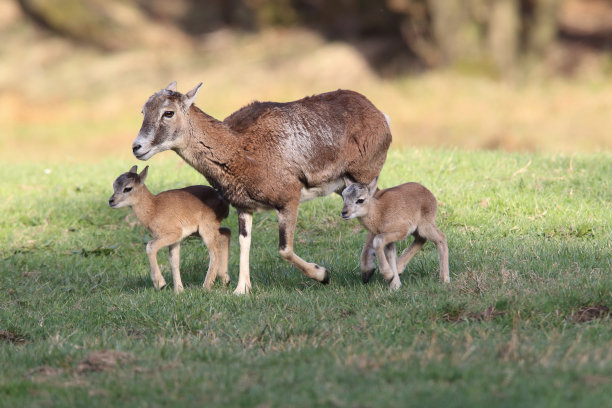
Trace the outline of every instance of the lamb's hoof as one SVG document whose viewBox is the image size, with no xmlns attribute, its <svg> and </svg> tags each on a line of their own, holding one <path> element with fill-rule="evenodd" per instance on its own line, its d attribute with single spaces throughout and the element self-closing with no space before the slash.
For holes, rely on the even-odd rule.
<svg viewBox="0 0 612 408">
<path fill-rule="evenodd" d="M 389 284 L 389 290 L 392 292 L 399 290 L 400 286 L 401 288 L 401 281 L 400 283 L 399 279 L 393 279 Z"/>
<path fill-rule="evenodd" d="M 326 269 L 325 270 L 325 274 L 323 280 L 320 282 L 325 285 L 329 284 L 330 280 L 330 271 Z"/>
<path fill-rule="evenodd" d="M 362 281 L 365 285 L 366 284 L 369 282 L 375 271 L 375 269 L 374 268 L 367 271 L 362 272 Z"/>
<path fill-rule="evenodd" d="M 184 290 L 183 286 L 177 286 L 179 287 L 175 287 L 174 292 L 177 296 L 178 295 L 183 292 L 184 292 Z"/>
<path fill-rule="evenodd" d="M 236 288 L 233 293 L 235 295 L 243 295 L 250 294 L 251 288 L 251 286 L 246 284 L 239 284 Z"/>
<path fill-rule="evenodd" d="M 330 278 L 330 271 L 328 270 L 327 269 L 315 264 L 314 267 L 317 271 L 321 270 L 322 268 L 323 272 L 323 277 L 319 282 L 325 285 L 329 284 Z M 315 278 L 313 279 L 317 280 L 319 279 Z"/>
</svg>

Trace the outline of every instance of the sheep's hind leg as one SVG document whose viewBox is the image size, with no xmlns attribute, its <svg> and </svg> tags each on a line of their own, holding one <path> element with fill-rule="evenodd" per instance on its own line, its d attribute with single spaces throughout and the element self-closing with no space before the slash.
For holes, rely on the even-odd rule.
<svg viewBox="0 0 612 408">
<path fill-rule="evenodd" d="M 399 257 L 397 263 L 398 274 L 402 274 L 405 268 L 414 255 L 418 252 L 425 243 L 426 239 L 417 235 L 416 235 L 411 245 L 406 249 L 403 252 Z"/>
<path fill-rule="evenodd" d="M 306 276 L 325 284 L 329 283 L 329 278 L 330 274 L 328 270 L 314 263 L 307 262 L 294 253 L 293 248 L 294 233 L 297 219 L 299 201 L 298 200 L 282 209 L 277 211 L 279 227 L 279 252 L 282 258 L 296 266 Z"/>
<path fill-rule="evenodd" d="M 431 224 L 423 227 L 419 227 L 419 234 L 425 238 L 432 241 L 436 246 L 439 256 L 440 276 L 440 280 L 446 283 L 450 282 L 448 259 L 448 249 L 446 237 L 435 225 Z"/>
</svg>

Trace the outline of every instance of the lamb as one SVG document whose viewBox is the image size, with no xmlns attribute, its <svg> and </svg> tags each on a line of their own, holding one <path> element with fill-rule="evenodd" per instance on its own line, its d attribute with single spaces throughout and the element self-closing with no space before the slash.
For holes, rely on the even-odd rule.
<svg viewBox="0 0 612 408">
<path fill-rule="evenodd" d="M 369 281 L 375 270 L 374 258 L 378 257 L 380 272 L 389 283 L 390 290 L 397 290 L 401 285 L 399 277 L 410 260 L 427 240 L 434 241 L 438 251 L 440 268 L 440 281 L 449 282 L 448 251 L 446 237 L 435 225 L 437 206 L 436 198 L 429 190 L 419 183 L 408 183 L 382 190 L 377 189 L 378 176 L 368 184 L 354 183 L 350 179 L 345 179 L 347 187 L 342 193 L 344 203 L 341 215 L 346 220 L 356 218 L 369 231 L 361 255 L 361 263 L 362 279 L 365 284 Z M 414 235 L 414 242 L 397 259 L 395 243 L 404 239 L 409 235 Z"/>
<path fill-rule="evenodd" d="M 165 191 L 153 196 L 144 183 L 148 172 L 148 166 L 138 175 L 137 166 L 133 166 L 128 172 L 118 176 L 113 185 L 114 192 L 108 201 L 111 208 L 131 207 L 137 218 L 149 231 L 153 238 L 145 247 L 150 264 L 151 278 L 156 289 L 162 289 L 166 284 L 157 262 L 157 252 L 164 247 L 169 247 L 169 260 L 172 272 L 174 291 L 177 295 L 184 290 L 179 270 L 180 256 L 180 243 L 185 237 L 198 233 L 202 238 L 209 251 L 210 261 L 202 289 L 210 289 L 218 275 L 225 286 L 230 280 L 227 270 L 231 232 L 228 228 L 220 227 L 221 221 L 226 218 L 229 212 L 229 204 L 211 187 L 200 185 Z"/>
<path fill-rule="evenodd" d="M 327 269 L 304 260 L 294 253 L 293 244 L 299 203 L 307 200 L 341 191 L 344 187 L 343 176 L 357 182 L 368 182 L 378 175 L 384 163 L 391 140 L 388 117 L 362 95 L 352 91 L 342 90 L 316 95 L 288 103 L 253 102 L 220 121 L 206 114 L 193 104 L 202 83 L 185 94 L 178 93 L 175 81 L 150 97 L 143 107 L 143 123 L 132 147 L 135 158 L 147 160 L 160 151 L 173 150 L 207 179 L 238 212 L 240 255 L 240 270 L 235 294 L 249 293 L 251 289 L 249 258 L 251 239 L 252 213 L 261 210 L 275 210 L 278 217 L 280 255 L 308 277 L 323 283 L 329 283 L 330 274 Z"/>
</svg>

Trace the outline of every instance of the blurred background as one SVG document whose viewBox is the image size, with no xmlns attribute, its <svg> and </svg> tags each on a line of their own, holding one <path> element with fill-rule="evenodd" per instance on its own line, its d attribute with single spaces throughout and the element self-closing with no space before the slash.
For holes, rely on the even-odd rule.
<svg viewBox="0 0 612 408">
<path fill-rule="evenodd" d="M 0 159 L 6 162 L 41 161 L 88 161 L 111 157 L 130 158 L 130 146 L 140 127 L 142 106 L 148 97 L 175 79 L 183 93 L 201 81 L 205 84 L 196 102 L 201 109 L 220 120 L 252 100 L 287 101 L 342 87 L 362 92 L 392 118 L 393 147 L 431 146 L 518 151 L 581 152 L 612 150 L 612 0 L 601 0 L 183 0 L 0 0 Z"/>
</svg>

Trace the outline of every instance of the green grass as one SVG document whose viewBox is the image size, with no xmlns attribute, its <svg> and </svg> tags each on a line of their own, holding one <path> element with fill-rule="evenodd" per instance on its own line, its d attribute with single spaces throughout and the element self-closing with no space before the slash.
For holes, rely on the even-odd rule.
<svg viewBox="0 0 612 408">
<path fill-rule="evenodd" d="M 154 291 L 144 250 L 147 232 L 122 210 L 112 210 L 106 205 L 114 178 L 134 163 L 109 161 L 93 164 L 14 164 L 0 167 L 0 399 L 2 406 L 276 406 L 403 407 L 407 406 L 532 407 L 606 406 L 612 397 L 612 333 L 608 310 L 612 305 L 612 157 L 609 153 L 573 155 L 518 154 L 423 149 L 390 152 L 379 182 L 383 188 L 407 181 L 422 181 L 440 200 L 438 225 L 447 235 L 450 253 L 451 285 L 437 282 L 437 253 L 430 243 L 408 264 L 400 291 L 390 294 L 378 273 L 368 285 L 360 284 L 359 255 L 366 233 L 355 223 L 340 219 L 341 199 L 336 196 L 310 202 L 301 207 L 295 251 L 305 259 L 323 264 L 333 272 L 328 287 L 304 278 L 277 255 L 276 216 L 272 213 L 255 214 L 251 255 L 252 295 L 240 297 L 231 295 L 238 271 L 237 219 L 233 210 L 225 224 L 233 230 L 230 264 L 231 287 L 201 292 L 208 255 L 200 240 L 190 238 L 183 246 L 181 264 L 185 293 L 176 297 L 171 290 Z M 153 192 L 202 182 L 202 177 L 170 153 L 151 159 L 148 184 Z M 109 365 L 95 364 L 95 351 L 117 352 Z M 160 259 L 166 279 L 170 280 L 165 250 Z"/>
</svg>

